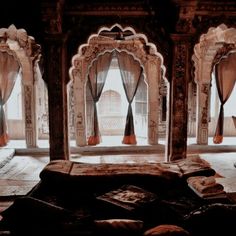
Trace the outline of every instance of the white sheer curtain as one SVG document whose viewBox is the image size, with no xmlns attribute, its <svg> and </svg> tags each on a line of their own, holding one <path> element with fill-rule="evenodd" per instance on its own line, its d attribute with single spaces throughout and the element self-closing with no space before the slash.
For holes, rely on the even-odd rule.
<svg viewBox="0 0 236 236">
<path fill-rule="evenodd" d="M 86 123 L 91 124 L 87 127 L 90 128 L 90 135 L 88 138 L 88 145 L 94 145 L 99 144 L 101 140 L 100 138 L 100 134 L 98 121 L 97 108 L 97 102 L 98 102 L 102 92 L 106 79 L 107 75 L 110 65 L 112 57 L 112 53 L 110 52 L 106 52 L 98 57 L 93 63 L 89 70 L 88 79 L 87 85 L 93 100 L 93 115 L 90 116 L 91 121 Z M 91 102 L 90 104 L 89 108 L 90 106 L 91 108 Z M 88 122 L 88 118 L 87 116 L 87 120 Z"/>
<path fill-rule="evenodd" d="M 223 139 L 223 135 L 224 115 L 224 104 L 226 103 L 232 92 L 235 84 L 236 78 L 236 52 L 232 53 L 230 53 L 226 56 L 225 56 L 215 65 L 213 69 L 213 73 L 215 73 L 216 83 L 218 93 L 221 105 L 220 107 L 220 111 L 216 129 L 215 134 L 213 139 L 214 143 L 218 144 L 222 143 Z"/>
<path fill-rule="evenodd" d="M 141 77 L 143 73 L 143 70 L 138 61 L 134 59 L 134 57 L 126 52 L 122 51 L 123 52 L 117 52 L 116 54 L 118 59 L 118 63 L 120 70 L 123 85 L 128 103 L 128 109 L 125 128 L 124 135 L 122 143 L 127 144 L 135 144 L 137 143 L 136 138 L 134 127 L 133 117 L 132 106 L 132 102 L 136 93 Z"/>
<path fill-rule="evenodd" d="M 8 99 L 9 98 L 15 83 L 17 76 L 20 67 L 14 56 L 9 54 L 5 52 L 0 51 L 0 146 L 6 146 L 9 139 L 7 132 L 7 129 L 5 117 L 3 106 L 5 105 Z M 14 107 L 11 108 L 14 109 Z"/>
</svg>

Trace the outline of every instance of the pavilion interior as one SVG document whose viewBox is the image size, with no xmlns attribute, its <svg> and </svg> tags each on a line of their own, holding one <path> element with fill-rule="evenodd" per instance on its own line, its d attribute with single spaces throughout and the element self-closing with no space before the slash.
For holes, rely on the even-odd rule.
<svg viewBox="0 0 236 236">
<path fill-rule="evenodd" d="M 236 204 L 236 186 L 234 182 L 236 176 L 236 98 L 236 0 L 167 0 L 163 1 L 151 0 L 128 1 L 102 0 L 37 0 L 30 2 L 26 0 L 9 0 L 2 3 L 3 9 L 0 15 L 0 187 L 0 213 L 5 211 L 22 195 L 28 196 L 31 189 L 39 184 L 41 171 L 50 163 L 70 163 L 99 165 L 118 164 L 127 171 L 129 166 L 139 164 L 175 163 L 196 156 L 207 162 L 215 171 L 217 180 L 234 199 L 232 205 Z M 0 223 L 0 233 L 12 233 Z M 145 231 L 146 235 L 158 235 Z M 18 170 L 6 169 L 12 166 Z M 190 231 L 191 235 L 199 234 Z"/>
</svg>

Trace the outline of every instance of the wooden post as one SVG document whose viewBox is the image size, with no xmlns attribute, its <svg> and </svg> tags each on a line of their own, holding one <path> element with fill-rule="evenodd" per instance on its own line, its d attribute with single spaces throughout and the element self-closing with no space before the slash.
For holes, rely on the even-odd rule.
<svg viewBox="0 0 236 236">
<path fill-rule="evenodd" d="M 49 98 L 49 114 L 50 152 L 50 160 L 60 159 L 69 160 L 69 146 L 68 135 L 67 100 L 67 88 L 66 86 L 68 73 L 66 65 L 66 50 L 64 36 L 60 34 L 56 35 L 50 35 L 45 38 L 45 48 L 44 52 L 45 56 L 45 67 L 46 71 L 45 75 L 48 86 Z"/>
</svg>

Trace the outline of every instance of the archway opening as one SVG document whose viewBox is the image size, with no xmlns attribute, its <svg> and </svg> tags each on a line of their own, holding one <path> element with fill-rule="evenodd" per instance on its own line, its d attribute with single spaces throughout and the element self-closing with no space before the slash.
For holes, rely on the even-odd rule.
<svg viewBox="0 0 236 236">
<path fill-rule="evenodd" d="M 124 52 L 130 55 L 138 61 L 144 72 L 144 76 L 137 87 L 136 94 L 131 106 L 134 111 L 134 123 L 137 135 L 145 139 L 144 143 L 154 145 L 158 144 L 159 140 L 160 126 L 160 122 L 162 125 L 162 137 L 165 136 L 166 129 L 167 111 L 167 90 L 163 94 L 162 85 L 162 81 L 166 81 L 165 74 L 165 67 L 163 64 L 163 58 L 157 51 L 155 45 L 149 43 L 145 35 L 136 33 L 131 27 L 122 28 L 120 25 L 116 24 L 109 28 L 105 27 L 101 28 L 98 33 L 90 36 L 87 43 L 80 46 L 76 55 L 72 59 L 72 66 L 69 71 L 72 81 L 68 84 L 69 92 L 69 109 L 70 113 L 69 117 L 70 121 L 70 137 L 75 138 L 76 146 L 84 146 L 88 145 L 87 141 L 89 135 L 87 126 L 92 122 L 87 122 L 88 109 L 89 105 L 81 106 L 81 104 L 85 104 L 85 100 L 90 100 L 92 104 L 92 97 L 88 98 L 87 74 L 92 61 L 97 60 L 98 56 L 108 52 L 118 51 L 119 52 Z M 122 93 L 111 88 L 106 90 L 113 90 L 118 93 Z M 116 146 L 122 143 L 117 141 Z M 160 104 L 164 108 L 160 109 Z M 109 96 L 113 96 L 111 92 Z M 160 113 L 162 117 L 160 119 Z"/>
<path fill-rule="evenodd" d="M 124 134 L 125 126 L 128 104 L 118 64 L 118 61 L 116 57 L 113 57 L 107 76 L 103 91 L 97 105 L 98 109 L 98 114 L 100 131 L 102 136 L 100 146 L 111 146 L 122 145 L 122 139 Z M 132 104 L 134 123 L 135 134 L 136 134 L 137 145 L 147 145 L 147 115 L 148 109 L 147 104 L 147 85 L 143 76 L 139 83 L 136 94 L 134 100 Z"/>
<path fill-rule="evenodd" d="M 42 123 L 41 115 L 44 113 L 48 114 L 46 103 L 47 103 L 47 89 L 42 78 L 41 72 L 39 67 L 39 63 L 41 59 L 41 50 L 40 45 L 36 44 L 35 40 L 32 36 L 28 36 L 26 31 L 23 29 L 17 29 L 13 24 L 7 28 L 0 28 L 0 42 L 1 60 L 5 60 L 3 54 L 13 55 L 19 66 L 18 78 L 12 82 L 12 90 L 9 90 L 9 101 L 7 101 L 3 104 L 6 112 L 6 117 L 8 129 L 7 130 L 10 140 L 5 144 L 7 148 L 24 148 L 49 147 L 48 136 L 48 115 L 45 119 L 47 124 L 47 134 L 43 136 L 41 131 Z M 8 81 L 4 79 L 6 74 L 9 78 L 12 73 L 12 69 L 3 65 L 3 69 L 1 69 L 1 83 Z"/>
<path fill-rule="evenodd" d="M 228 28 L 226 25 L 222 24 L 215 28 L 210 28 L 206 34 L 201 35 L 199 43 L 195 45 L 193 59 L 195 70 L 193 75 L 194 79 L 190 85 L 190 90 L 191 96 L 189 96 L 189 131 L 188 144 L 213 145 L 215 146 L 220 144 L 226 147 L 229 146 L 234 145 L 236 141 L 236 128 L 233 121 L 232 116 L 234 116 L 235 106 L 231 103 L 235 98 L 235 89 L 234 87 L 228 99 L 223 106 L 225 111 L 224 117 L 223 136 L 223 142 L 216 142 L 213 140 L 215 135 L 220 109 L 219 94 L 219 90 L 216 85 L 216 80 L 213 72 L 216 64 L 217 64 L 230 53 L 230 51 L 235 50 L 236 36 L 236 28 Z M 222 73 L 230 73 L 234 74 L 234 66 L 230 69 L 225 68 Z M 226 77 L 224 82 L 222 79 L 222 84 L 227 85 L 227 81 Z"/>
<path fill-rule="evenodd" d="M 23 149 L 27 148 L 25 128 L 25 119 L 27 119 L 27 115 L 25 111 L 25 107 L 27 106 L 27 101 L 25 105 L 25 99 L 24 82 L 22 76 L 22 69 L 17 77 L 16 81 L 8 101 L 7 102 L 4 107 L 7 125 L 7 132 L 9 137 L 9 141 L 6 148 L 10 148 Z M 40 69 L 38 63 L 36 63 L 35 70 L 35 89 L 37 89 L 37 96 L 35 96 L 35 111 L 37 127 L 36 133 L 37 145 L 38 148 L 49 148 L 49 134 L 48 111 L 48 94 L 47 87 L 42 77 Z"/>
</svg>

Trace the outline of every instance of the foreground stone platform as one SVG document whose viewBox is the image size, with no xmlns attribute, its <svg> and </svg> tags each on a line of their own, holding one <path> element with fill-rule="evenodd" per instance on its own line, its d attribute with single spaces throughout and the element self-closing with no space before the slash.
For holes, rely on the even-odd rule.
<svg viewBox="0 0 236 236">
<path fill-rule="evenodd" d="M 52 161 L 40 173 L 40 183 L 26 196 L 16 199 L 12 206 L 3 212 L 2 228 L 16 235 L 58 235 L 69 236 L 75 235 L 98 236 L 102 235 L 127 236 L 142 236 L 151 229 L 161 225 L 175 225 L 194 236 L 206 235 L 210 236 L 220 232 L 229 235 L 234 228 L 233 220 L 236 216 L 236 206 L 228 199 L 213 199 L 209 200 L 201 198 L 194 193 L 188 186 L 186 179 L 190 176 L 202 175 L 213 176 L 215 172 L 208 163 L 196 157 L 171 163 L 139 164 L 122 165 L 118 164 L 92 164 L 76 163 L 69 161 Z"/>
</svg>

